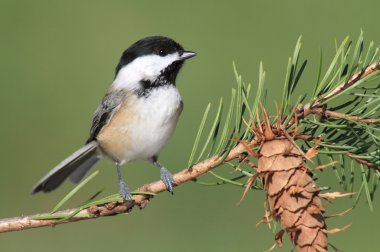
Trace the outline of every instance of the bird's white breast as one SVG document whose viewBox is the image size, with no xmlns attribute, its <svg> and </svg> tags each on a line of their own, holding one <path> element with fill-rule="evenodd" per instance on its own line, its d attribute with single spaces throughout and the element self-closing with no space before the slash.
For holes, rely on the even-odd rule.
<svg viewBox="0 0 380 252">
<path fill-rule="evenodd" d="M 128 126 L 128 135 L 130 143 L 129 147 L 124 152 L 123 161 L 127 161 L 139 159 L 148 159 L 158 154 L 162 148 L 167 142 L 174 131 L 177 121 L 182 110 L 182 99 L 177 88 L 173 85 L 168 85 L 155 88 L 152 89 L 147 97 L 142 96 L 135 100 L 134 112 L 134 122 Z"/>
</svg>

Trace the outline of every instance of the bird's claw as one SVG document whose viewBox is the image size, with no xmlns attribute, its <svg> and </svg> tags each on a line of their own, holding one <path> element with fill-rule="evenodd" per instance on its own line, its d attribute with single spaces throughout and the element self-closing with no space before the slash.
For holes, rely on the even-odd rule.
<svg viewBox="0 0 380 252">
<path fill-rule="evenodd" d="M 119 184 L 119 193 L 122 197 L 124 200 L 129 201 L 133 201 L 132 195 L 129 190 L 129 189 L 126 185 L 124 181 L 120 181 Z"/>
<path fill-rule="evenodd" d="M 161 167 L 160 170 L 160 175 L 161 179 L 165 185 L 167 190 L 173 194 L 173 188 L 175 183 L 172 175 L 165 167 Z"/>
</svg>

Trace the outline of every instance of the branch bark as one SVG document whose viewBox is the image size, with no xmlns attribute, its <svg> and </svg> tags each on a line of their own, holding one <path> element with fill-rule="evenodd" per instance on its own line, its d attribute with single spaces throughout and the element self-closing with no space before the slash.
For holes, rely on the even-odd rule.
<svg viewBox="0 0 380 252">
<path fill-rule="evenodd" d="M 58 218 L 50 219 L 38 219 L 38 217 L 49 215 L 52 213 L 44 213 L 26 216 L 21 216 L 12 218 L 0 219 L 0 233 L 15 231 L 20 231 L 33 228 L 45 227 L 49 226 L 52 227 L 57 225 L 109 216 L 132 211 L 133 207 L 137 206 L 142 210 L 149 202 L 151 196 L 143 195 L 134 195 L 134 202 L 115 202 L 98 205 L 94 205 L 79 212 L 73 217 L 63 221 L 60 221 L 58 216 L 74 214 L 78 209 L 68 209 L 57 212 L 53 214 Z M 173 178 L 177 186 L 190 181 L 194 181 L 197 177 L 215 168 L 223 163 L 223 161 L 229 161 L 239 157 L 241 153 L 245 151 L 244 147 L 240 142 L 232 149 L 225 160 L 223 160 L 221 156 L 214 156 L 207 159 L 181 171 L 173 175 Z M 135 191 L 148 192 L 157 194 L 166 191 L 164 183 L 160 180 L 142 186 Z"/>
</svg>

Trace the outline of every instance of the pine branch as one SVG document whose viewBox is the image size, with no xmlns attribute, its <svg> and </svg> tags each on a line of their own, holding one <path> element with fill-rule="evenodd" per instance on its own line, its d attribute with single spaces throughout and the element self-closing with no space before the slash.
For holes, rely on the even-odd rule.
<svg viewBox="0 0 380 252">
<path fill-rule="evenodd" d="M 50 226 L 53 227 L 57 225 L 93 219 L 130 212 L 136 206 L 142 209 L 149 203 L 151 196 L 149 195 L 138 194 L 133 196 L 134 200 L 133 202 L 118 201 L 108 202 L 100 204 L 95 204 L 78 211 L 78 209 L 68 209 L 52 213 L 42 213 L 33 215 L 16 217 L 12 218 L 0 219 L 0 233 L 15 231 L 20 231 L 28 229 Z M 194 165 L 189 169 L 187 168 L 173 175 L 173 178 L 177 186 L 178 186 L 187 182 L 196 180 L 197 177 L 217 167 L 226 162 L 227 162 L 240 157 L 240 153 L 244 152 L 245 148 L 242 144 L 238 144 L 228 153 L 227 157 L 219 155 L 216 155 L 200 162 Z M 140 192 L 148 192 L 156 194 L 166 191 L 164 183 L 160 180 L 142 186 L 135 191 Z"/>
<path fill-rule="evenodd" d="M 349 123 L 357 123 L 359 129 L 364 129 L 368 128 L 370 124 L 379 125 L 380 121 L 378 118 L 368 118 L 355 115 L 337 112 L 326 109 L 327 102 L 343 93 L 348 89 L 357 85 L 366 79 L 376 75 L 380 72 L 380 62 L 376 61 L 361 70 L 354 73 L 346 80 L 337 85 L 336 87 L 331 90 L 321 94 L 313 101 L 305 105 L 299 104 L 295 107 L 295 115 L 285 124 L 288 129 L 294 126 L 298 122 L 312 114 L 318 115 L 326 119 L 334 125 L 338 127 L 347 127 L 348 131 L 346 133 L 335 131 L 340 135 L 346 135 L 350 130 L 355 131 Z M 341 153 L 352 159 L 358 163 L 379 171 L 380 167 L 377 163 L 371 162 L 376 159 L 368 160 L 356 157 L 357 153 L 353 153 L 349 151 Z M 314 136 L 306 133 L 298 134 L 298 131 L 294 137 L 307 141 L 320 142 L 323 140 L 327 143 L 332 140 Z M 363 141 L 357 133 L 353 133 L 357 135 L 351 138 L 347 137 L 347 142 L 353 139 L 360 142 L 355 142 L 355 144 L 351 145 L 353 147 L 361 142 L 363 145 L 368 144 Z M 331 145 L 329 149 L 334 149 L 337 151 L 345 151 L 338 146 Z M 328 119 L 332 118 L 340 120 L 342 121 L 339 123 L 334 123 Z M 344 138 L 338 139 L 342 143 Z M 356 146 L 358 150 L 361 147 Z M 322 130 L 323 133 L 326 130 Z"/>
</svg>

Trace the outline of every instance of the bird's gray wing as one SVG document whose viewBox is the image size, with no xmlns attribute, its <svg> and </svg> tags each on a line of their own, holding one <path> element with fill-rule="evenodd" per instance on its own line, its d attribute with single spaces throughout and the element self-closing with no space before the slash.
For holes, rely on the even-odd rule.
<svg viewBox="0 0 380 252">
<path fill-rule="evenodd" d="M 101 130 L 111 119 L 113 115 L 118 109 L 127 94 L 127 92 L 123 90 L 114 91 L 116 90 L 110 90 L 103 98 L 101 103 L 96 110 L 94 114 L 91 128 L 90 132 L 90 136 L 86 143 L 88 143 L 96 139 L 97 136 Z"/>
</svg>

